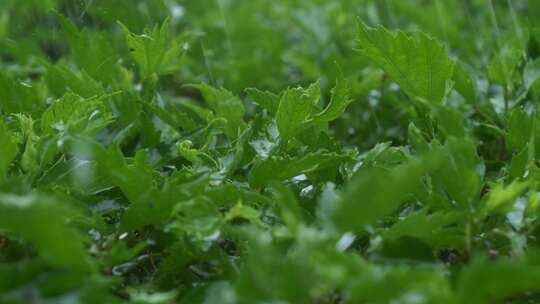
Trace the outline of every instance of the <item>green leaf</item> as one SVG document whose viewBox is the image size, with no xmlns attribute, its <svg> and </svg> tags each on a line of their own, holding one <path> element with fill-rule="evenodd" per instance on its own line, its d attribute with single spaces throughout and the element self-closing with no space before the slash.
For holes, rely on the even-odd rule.
<svg viewBox="0 0 540 304">
<path fill-rule="evenodd" d="M 87 28 L 80 30 L 77 27 L 71 20 L 59 14 L 57 14 L 64 33 L 70 45 L 73 58 L 79 68 L 83 70 L 82 77 L 77 77 L 68 78 L 71 72 L 63 66 L 55 66 L 53 73 L 56 73 L 51 80 L 61 79 L 64 83 L 72 85 L 72 91 L 85 97 L 93 96 L 84 94 L 83 90 L 89 90 L 93 87 L 99 87 L 93 79 L 103 81 L 109 84 L 114 81 L 119 73 L 118 64 L 120 57 L 117 51 L 113 45 L 114 41 L 107 32 L 101 31 L 92 31 Z M 63 83 L 61 82 L 57 84 L 52 83 L 52 87 L 57 87 Z M 62 91 L 55 92 L 58 96 L 62 95 Z"/>
<path fill-rule="evenodd" d="M 382 233 L 383 240 L 397 240 L 404 236 L 413 237 L 423 241 L 434 248 L 460 248 L 463 244 L 463 229 L 454 227 L 457 224 L 459 228 L 458 220 L 462 220 L 463 215 L 458 212 L 453 212 L 439 211 L 428 215 L 428 209 L 423 209 L 410 215 L 394 224 L 391 228 Z"/>
<path fill-rule="evenodd" d="M 260 213 L 255 209 L 249 206 L 243 204 L 240 202 L 235 205 L 229 210 L 227 212 L 224 216 L 224 221 L 232 221 L 236 219 L 244 219 L 249 221 L 259 226 L 264 226 L 260 219 Z"/>
<path fill-rule="evenodd" d="M 524 85 L 527 91 L 531 88 L 536 85 L 538 79 L 540 79 L 540 59 L 535 59 L 537 60 L 527 62 L 524 68 L 523 73 L 523 77 Z"/>
<path fill-rule="evenodd" d="M 450 59 L 444 46 L 424 33 L 419 33 L 411 37 L 400 31 L 392 33 L 381 26 L 370 28 L 360 21 L 357 41 L 365 55 L 384 69 L 399 85 L 410 98 L 420 97 L 434 103 L 440 103 L 445 96 L 453 74 L 454 61 Z"/>
<path fill-rule="evenodd" d="M 24 150 L 22 156 L 21 162 L 21 166 L 24 171 L 28 173 L 32 173 L 36 172 L 39 168 L 37 149 L 36 145 L 39 140 L 39 137 L 36 133 L 34 127 L 34 120 L 30 117 L 23 114 L 15 114 L 14 116 L 18 119 L 21 131 L 21 137 L 24 144 Z"/>
<path fill-rule="evenodd" d="M 499 51 L 492 59 L 488 67 L 488 74 L 490 79 L 496 83 L 502 85 L 509 87 L 511 86 L 517 76 L 518 66 L 522 59 L 522 51 L 518 47 L 509 45 L 504 45 Z"/>
<path fill-rule="evenodd" d="M 338 118 L 346 109 L 350 103 L 354 101 L 351 97 L 350 86 L 346 79 L 339 79 L 333 89 L 332 89 L 330 102 L 324 110 L 314 116 L 314 120 L 318 122 L 327 122 L 332 121 Z"/>
<path fill-rule="evenodd" d="M 10 164 L 15 158 L 18 152 L 18 146 L 14 136 L 7 128 L 7 127 L 1 119 L 0 122 L 0 147 L 2 147 L 0 155 L 0 182 L 4 180 L 8 171 Z"/>
<path fill-rule="evenodd" d="M 60 65 L 52 65 L 48 67 L 45 79 L 49 88 L 53 94 L 59 97 L 64 95 L 65 91 L 69 91 L 87 98 L 99 95 L 103 95 L 105 92 L 100 84 L 84 71 L 80 73 L 76 73 L 65 67 Z"/>
<path fill-rule="evenodd" d="M 215 113 L 217 118 L 224 118 L 226 121 L 225 131 L 228 136 L 235 139 L 245 127 L 244 117 L 245 113 L 245 109 L 243 103 L 239 98 L 229 91 L 223 88 L 215 88 L 206 84 L 195 84 L 190 86 L 200 90 L 206 102 Z"/>
<path fill-rule="evenodd" d="M 169 216 L 175 201 L 174 188 L 170 187 L 166 184 L 160 189 L 156 184 L 153 177 L 154 171 L 146 162 L 146 153 L 142 150 L 138 152 L 132 162 L 128 163 L 117 146 L 107 149 L 92 141 L 82 138 L 69 138 L 67 145 L 70 152 L 74 155 L 81 159 L 91 159 L 97 161 L 98 175 L 108 178 L 114 186 L 118 187 L 127 198 L 131 204 L 124 214 L 122 220 L 122 228 L 128 231 L 151 224 L 159 223 Z"/>
<path fill-rule="evenodd" d="M 513 179 L 525 177 L 527 174 L 529 165 L 531 165 L 531 159 L 529 151 L 531 150 L 528 145 L 522 149 L 523 150 L 514 154 L 510 163 L 508 167 L 508 173 L 510 178 Z"/>
<path fill-rule="evenodd" d="M 221 172 L 226 176 L 231 176 L 238 170 L 249 161 L 251 161 L 250 154 L 249 145 L 249 141 L 252 135 L 253 131 L 252 127 L 247 127 L 240 135 L 237 140 L 235 144 L 231 149 L 226 157 L 223 159 Z"/>
<path fill-rule="evenodd" d="M 439 105 L 435 105 L 433 109 L 443 132 L 444 132 L 446 136 L 452 136 L 458 138 L 462 138 L 466 136 L 465 120 L 462 113 L 459 111 L 450 107 Z"/>
<path fill-rule="evenodd" d="M 320 99 L 320 82 L 315 82 L 306 89 L 299 87 L 286 90 L 282 93 L 276 115 L 276 121 L 280 136 L 284 140 L 288 140 L 297 135 L 310 125 L 310 119 Z"/>
<path fill-rule="evenodd" d="M 361 275 L 356 282 L 355 286 L 351 288 L 350 297 L 352 302 L 361 302 L 367 299 L 372 303 L 408 302 L 420 298 L 429 303 L 441 303 L 450 304 L 457 303 L 453 292 L 448 282 L 439 270 L 426 268 L 410 268 L 404 265 L 394 267 L 373 267 Z"/>
<path fill-rule="evenodd" d="M 503 210 L 507 208 L 511 207 L 517 198 L 522 195 L 529 186 L 531 181 L 516 181 L 506 186 L 500 184 L 494 185 L 487 197 L 483 207 L 487 214 Z"/>
<path fill-rule="evenodd" d="M 540 291 L 540 267 L 535 261 L 519 260 L 511 260 L 507 258 L 502 258 L 496 261 L 491 261 L 484 257 L 480 257 L 473 262 L 470 266 L 462 271 L 459 277 L 458 290 L 461 302 L 480 303 L 492 303 L 502 301 L 507 297 L 528 292 L 536 292 Z"/>
<path fill-rule="evenodd" d="M 223 223 L 224 219 L 218 210 L 216 205 L 206 197 L 200 196 L 182 202 L 176 205 L 173 210 L 172 213 L 174 220 L 168 227 L 182 235 L 186 233 L 197 240 L 204 242 L 205 239 L 212 238 L 212 235 L 219 235 L 219 229 Z"/>
<path fill-rule="evenodd" d="M 476 102 L 477 95 L 477 91 L 476 86 L 474 80 L 461 62 L 456 62 L 454 69 L 453 76 L 452 80 L 454 81 L 454 87 L 465 99 L 468 103 L 472 103 Z"/>
<path fill-rule="evenodd" d="M 508 168 L 509 173 L 511 177 L 516 178 L 526 177 L 530 169 L 534 168 L 535 164 L 536 145 L 535 141 L 536 131 L 536 122 L 535 113 L 529 113 L 520 107 L 516 107 L 509 114 L 507 120 L 506 147 L 507 146 L 509 150 L 514 152 L 514 154 Z"/>
<path fill-rule="evenodd" d="M 482 185 L 482 179 L 484 171 L 484 164 L 477 154 L 476 147 L 473 141 L 467 138 L 462 139 L 451 137 L 447 141 L 444 147 L 445 160 L 437 171 L 432 175 L 433 183 L 436 187 L 443 191 L 462 208 L 464 208 L 475 202 L 479 195 Z"/>
<path fill-rule="evenodd" d="M 332 170 L 337 170 L 338 166 L 348 158 L 347 156 L 340 155 L 333 153 L 309 153 L 301 157 L 275 156 L 270 156 L 269 158 L 257 161 L 254 165 L 249 174 L 249 182 L 255 187 L 260 187 L 268 183 L 268 181 L 282 181 L 303 174 L 309 174 L 328 169 Z"/>
<path fill-rule="evenodd" d="M 408 144 L 417 151 L 422 152 L 429 150 L 429 146 L 425 135 L 415 124 L 411 122 L 408 127 Z"/>
<path fill-rule="evenodd" d="M 148 79 L 153 75 L 158 75 L 168 73 L 180 57 L 182 52 L 181 45 L 178 41 L 170 41 L 169 30 L 169 21 L 167 18 L 158 29 L 157 25 L 150 29 L 146 29 L 143 34 L 137 35 L 133 33 L 125 26 L 119 22 L 124 32 L 124 35 L 132 58 L 138 65 L 142 79 Z"/>
<path fill-rule="evenodd" d="M 275 182 L 272 186 L 273 193 L 281 214 L 281 217 L 289 229 L 292 234 L 296 233 L 298 226 L 302 221 L 303 217 L 301 208 L 295 195 L 290 189 L 285 186 Z"/>
<path fill-rule="evenodd" d="M 23 195 L 6 194 L 2 193 L 0 196 L 0 229 L 16 236 L 21 237 L 26 241 L 33 242 L 38 248 L 40 254 L 54 265 L 65 267 L 69 270 L 84 270 L 89 268 L 88 258 L 85 252 L 84 243 L 84 239 L 79 232 L 68 224 L 77 214 L 66 205 L 61 203 L 52 197 L 35 193 Z"/>
<path fill-rule="evenodd" d="M 177 104 L 173 102 L 166 101 L 162 98 L 158 97 L 157 100 L 160 102 L 150 103 L 144 103 L 143 105 L 149 109 L 154 114 L 163 122 L 167 124 L 171 127 L 178 132 L 185 131 L 189 132 L 195 130 L 198 126 L 196 119 L 192 117 L 192 114 L 184 109 L 183 106 Z M 205 110 L 209 112 L 209 110 Z"/>
<path fill-rule="evenodd" d="M 534 117 L 523 109 L 519 107 L 512 110 L 509 114 L 507 120 L 507 125 L 508 131 L 506 139 L 508 148 L 514 151 L 520 151 L 531 141 L 531 137 L 534 131 Z"/>
<path fill-rule="evenodd" d="M 112 114 L 106 105 L 106 100 L 108 96 L 99 96 L 85 99 L 78 95 L 71 93 L 67 93 L 59 99 L 53 102 L 51 106 L 43 113 L 41 120 L 41 128 L 43 132 L 67 132 L 78 133 L 82 135 L 91 135 L 96 133 L 114 121 Z"/>
<path fill-rule="evenodd" d="M 394 167 L 390 169 L 385 169 L 378 167 L 373 167 L 361 169 L 346 187 L 340 195 L 340 199 L 335 203 L 338 205 L 332 217 L 335 225 L 343 231 L 362 231 L 366 225 L 374 224 L 380 219 L 388 215 L 397 209 L 405 202 L 407 198 L 411 198 L 415 191 L 422 186 L 421 177 L 439 167 L 442 159 L 440 152 L 432 152 L 420 158 L 414 158 L 403 164 Z"/>
<path fill-rule="evenodd" d="M 199 164 L 204 162 L 204 161 L 208 162 L 213 166 L 217 168 L 218 166 L 217 162 L 213 158 L 207 154 L 197 149 L 192 148 L 192 142 L 187 140 L 186 141 L 178 142 L 176 145 L 176 149 L 179 155 L 183 156 L 187 160 L 194 164 Z"/>
<path fill-rule="evenodd" d="M 45 104 L 44 102 L 45 98 L 41 98 L 36 86 L 29 84 L 28 83 L 17 79 L 5 71 L 0 71 L 0 111 L 8 114 L 15 113 L 26 113 L 29 115 L 34 115 L 42 110 Z"/>
<path fill-rule="evenodd" d="M 255 101 L 258 105 L 267 110 L 270 114 L 275 115 L 277 112 L 280 100 L 279 96 L 271 92 L 267 91 L 261 91 L 255 88 L 249 88 L 245 90 L 249 97 Z"/>
</svg>

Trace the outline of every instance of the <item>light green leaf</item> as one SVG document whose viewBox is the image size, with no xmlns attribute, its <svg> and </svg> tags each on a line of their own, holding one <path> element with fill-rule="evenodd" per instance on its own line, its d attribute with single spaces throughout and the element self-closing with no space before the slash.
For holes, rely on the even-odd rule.
<svg viewBox="0 0 540 304">
<path fill-rule="evenodd" d="M 217 163 L 212 157 L 200 150 L 192 148 L 193 142 L 186 140 L 181 142 L 177 142 L 176 149 L 179 155 L 180 155 L 193 164 L 199 164 L 205 161 L 209 163 L 216 168 L 219 167 Z"/>
<path fill-rule="evenodd" d="M 245 108 L 242 101 L 235 95 L 231 92 L 223 88 L 215 88 L 206 84 L 202 83 L 200 84 L 189 85 L 199 90 L 200 90 L 205 100 L 213 111 L 215 112 L 217 118 L 223 118 L 226 120 L 225 133 L 232 138 L 236 138 L 245 127 L 244 117 L 245 113 Z"/>
<path fill-rule="evenodd" d="M 487 214 L 499 211 L 511 207 L 517 198 L 522 195 L 529 186 L 531 181 L 516 181 L 506 186 L 500 184 L 494 185 L 494 186 L 489 193 L 483 207 Z"/>
<path fill-rule="evenodd" d="M 230 209 L 227 212 L 224 216 L 224 220 L 228 222 L 237 219 L 244 219 L 249 221 L 252 223 L 262 227 L 264 225 L 260 219 L 260 213 L 255 209 L 249 206 L 243 204 L 239 202 Z"/>
<path fill-rule="evenodd" d="M 129 50 L 133 59 L 138 65 L 140 70 L 141 78 L 146 79 L 153 75 L 159 75 L 168 72 L 174 64 L 180 57 L 182 52 L 180 43 L 177 41 L 170 41 L 169 32 L 169 21 L 167 18 L 158 29 L 157 25 L 150 29 L 146 29 L 143 34 L 137 35 L 133 33 L 125 26 L 121 23 L 119 23 L 123 30 Z"/>
<path fill-rule="evenodd" d="M 64 96 L 54 102 L 43 114 L 41 120 L 41 128 L 43 132 L 66 132 L 66 131 L 78 133 L 80 132 L 86 135 L 90 135 L 94 134 L 109 124 L 113 121 L 113 115 L 107 107 L 106 102 L 107 96 L 98 96 L 90 98 L 82 98 L 81 96 L 71 93 L 66 93 Z"/>
<path fill-rule="evenodd" d="M 21 161 L 21 166 L 24 171 L 30 173 L 34 173 L 39 167 L 37 150 L 36 145 L 39 140 L 39 136 L 35 133 L 34 126 L 34 120 L 30 117 L 26 115 L 22 114 L 15 114 L 14 116 L 18 119 L 21 131 L 21 135 L 22 139 L 25 143 L 24 150 Z"/>
<path fill-rule="evenodd" d="M 392 33 L 381 26 L 370 28 L 360 21 L 357 41 L 365 55 L 384 69 L 400 86 L 410 98 L 420 97 L 434 103 L 439 103 L 445 97 L 449 83 L 452 78 L 454 63 L 449 57 L 446 48 L 434 39 L 423 33 L 419 33 L 413 36 L 408 35 L 400 31 Z"/>
<path fill-rule="evenodd" d="M 290 139 L 298 134 L 306 128 L 320 98 L 320 83 L 316 82 L 306 89 L 301 88 L 301 87 L 289 89 L 282 93 L 278 109 L 276 115 L 276 120 L 280 136 L 284 140 Z"/>
<path fill-rule="evenodd" d="M 351 96 L 350 87 L 346 79 L 339 79 L 336 84 L 332 90 L 331 95 L 331 99 L 329 103 L 325 109 L 321 112 L 315 115 L 314 120 L 318 122 L 328 122 L 337 119 L 346 109 L 350 103 L 354 101 Z"/>
</svg>

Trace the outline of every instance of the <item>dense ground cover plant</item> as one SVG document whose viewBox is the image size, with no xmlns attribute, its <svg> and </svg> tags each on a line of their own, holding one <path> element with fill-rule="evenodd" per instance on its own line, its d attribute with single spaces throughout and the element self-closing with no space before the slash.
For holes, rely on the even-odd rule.
<svg viewBox="0 0 540 304">
<path fill-rule="evenodd" d="M 534 0 L 384 1 L 146 0 L 2 0 L 0 8 L 0 303 L 466 303 L 540 303 L 540 208 L 538 158 L 540 154 L 540 58 L 540 2 Z"/>
</svg>

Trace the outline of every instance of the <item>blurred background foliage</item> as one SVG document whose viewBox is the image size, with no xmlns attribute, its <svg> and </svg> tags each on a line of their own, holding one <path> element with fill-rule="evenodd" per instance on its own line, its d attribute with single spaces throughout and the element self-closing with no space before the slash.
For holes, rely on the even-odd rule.
<svg viewBox="0 0 540 304">
<path fill-rule="evenodd" d="M 82 60 L 71 61 L 72 69 L 84 69 L 99 81 L 99 74 L 111 75 L 110 71 L 95 71 L 123 60 L 123 65 L 130 64 L 118 21 L 135 33 L 140 33 L 149 25 L 161 24 L 165 18 L 169 18 L 172 36 L 180 38 L 186 56 L 160 82 L 172 94 L 184 94 L 183 84 L 202 82 L 224 87 L 238 94 L 244 94 L 244 88 L 255 87 L 276 92 L 289 86 L 306 85 L 320 78 L 322 89 L 328 92 L 340 74 L 352 79 L 356 99 L 361 100 L 346 117 L 337 123 L 336 131 L 339 138 L 352 138 L 356 143 L 365 142 L 367 147 L 385 139 L 403 140 L 403 136 L 386 127 L 400 120 L 399 109 L 395 111 L 380 111 L 379 99 L 393 89 L 391 83 L 364 57 L 354 50 L 358 19 L 372 25 L 381 24 L 388 28 L 409 31 L 421 30 L 435 37 L 448 46 L 451 55 L 464 63 L 464 68 L 479 83 L 479 91 L 489 97 L 486 75 L 497 54 L 518 54 L 527 50 L 533 60 L 538 54 L 538 16 L 540 5 L 534 0 L 497 1 L 477 0 L 443 1 L 439 0 L 383 1 L 352 0 L 328 1 L 262 1 L 207 0 L 195 1 L 94 0 L 68 1 L 55 0 L 39 1 L 4 0 L 0 5 L 0 51 L 4 73 L 23 79 L 38 75 L 43 67 L 43 61 L 51 63 L 68 60 L 78 52 L 70 51 L 70 44 L 56 14 L 64 15 L 91 37 L 95 37 L 104 48 L 96 47 L 102 54 L 94 59 L 107 62 L 87 62 L 87 66 L 81 66 Z M 356 113 L 354 108 L 364 108 L 363 103 L 370 103 L 371 112 Z M 91 48 L 95 40 L 88 37 Z M 88 70 L 92 64 L 95 74 Z"/>
</svg>

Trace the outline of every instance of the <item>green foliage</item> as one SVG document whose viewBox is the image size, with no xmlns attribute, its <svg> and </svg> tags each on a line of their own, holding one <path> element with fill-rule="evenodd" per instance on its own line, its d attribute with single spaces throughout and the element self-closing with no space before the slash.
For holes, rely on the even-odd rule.
<svg viewBox="0 0 540 304">
<path fill-rule="evenodd" d="M 124 25 L 120 23 L 124 33 L 129 52 L 139 68 L 141 79 L 146 80 L 152 77 L 174 71 L 175 66 L 181 54 L 181 43 L 177 41 L 170 42 L 168 20 L 165 20 L 161 27 L 155 26 L 151 29 L 146 29 L 143 34 L 137 35 L 133 33 Z"/>
<path fill-rule="evenodd" d="M 540 56 L 539 5 L 534 1 L 431 1 L 317 0 L 276 1 L 92 0 L 3 0 L 0 9 L 0 303 L 199 303 L 203 304 L 480 303 L 539 303 L 540 120 Z"/>
<path fill-rule="evenodd" d="M 298 88 L 288 89 L 284 91 L 280 99 L 278 108 L 276 114 L 276 121 L 280 136 L 283 140 L 287 140 L 299 134 L 309 126 L 309 121 L 320 98 L 320 85 L 318 81 L 307 88 L 308 89 Z"/>
<path fill-rule="evenodd" d="M 419 33 L 412 37 L 402 32 L 392 33 L 382 27 L 371 28 L 360 22 L 359 29 L 358 42 L 364 54 L 383 68 L 403 89 L 411 98 L 421 97 L 430 102 L 437 103 L 441 102 L 446 93 L 448 85 L 453 73 L 454 62 L 450 59 L 444 46 L 424 33 Z"/>
<path fill-rule="evenodd" d="M 421 178 L 435 168 L 440 166 L 441 156 L 436 151 L 432 154 L 426 155 L 419 159 L 412 159 L 404 163 L 389 169 L 384 169 L 376 166 L 360 171 L 357 175 L 353 177 L 341 196 L 341 202 L 337 202 L 334 221 L 344 232 L 349 231 L 360 232 L 364 226 L 372 224 L 395 211 L 415 190 L 422 187 L 421 182 Z"/>
<path fill-rule="evenodd" d="M 216 118 L 221 118 L 225 120 L 225 131 L 227 135 L 234 138 L 244 127 L 243 116 L 244 118 L 245 112 L 244 105 L 240 99 L 232 93 L 222 88 L 217 89 L 205 84 L 201 84 L 192 86 L 200 90 L 205 100 L 213 111 L 214 111 Z"/>
<path fill-rule="evenodd" d="M 68 226 L 67 220 L 75 214 L 68 206 L 63 206 L 53 198 L 34 193 L 21 196 L 10 194 L 4 194 L 0 197 L 1 223 L 0 229 L 35 243 L 38 253 L 55 265 L 66 267 L 74 271 L 82 269 L 88 268 L 86 253 L 83 247 L 83 236 L 73 228 Z M 55 240 L 59 236 L 66 238 L 62 241 Z M 45 235 L 43 231 L 49 232 Z"/>
<path fill-rule="evenodd" d="M 10 132 L 2 121 L 0 121 L 0 146 L 2 146 L 2 154 L 0 158 L 0 179 L 4 179 L 9 168 L 10 164 L 17 155 L 18 151 L 17 143 L 15 141 L 13 134 Z"/>
</svg>

